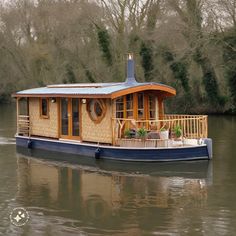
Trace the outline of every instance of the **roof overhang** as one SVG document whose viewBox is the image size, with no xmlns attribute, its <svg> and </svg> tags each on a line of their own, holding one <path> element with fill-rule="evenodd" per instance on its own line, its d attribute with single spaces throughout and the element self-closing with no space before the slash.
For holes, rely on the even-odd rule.
<svg viewBox="0 0 236 236">
<path fill-rule="evenodd" d="M 167 86 L 159 84 L 150 84 L 148 85 L 142 85 L 129 88 L 118 91 L 111 94 L 111 98 L 114 99 L 118 97 L 133 93 L 140 92 L 148 90 L 159 92 L 161 92 L 162 96 L 165 97 L 175 96 L 176 95 L 176 91 L 174 88 Z"/>
<path fill-rule="evenodd" d="M 95 91 L 99 93 L 75 93 L 76 94 L 71 93 L 71 95 L 67 90 L 67 93 L 62 93 L 64 92 L 60 90 L 60 92 L 56 93 L 48 91 L 45 93 L 29 93 L 27 90 L 22 92 L 13 94 L 12 97 L 20 98 L 23 97 L 69 97 L 74 98 L 72 97 L 81 98 L 107 98 L 114 99 L 118 97 L 123 96 L 127 94 L 130 94 L 138 92 L 149 91 L 156 92 L 158 95 L 164 97 L 162 98 L 174 96 L 176 95 L 176 90 L 173 88 L 165 85 L 154 83 L 150 83 L 148 84 L 138 84 L 130 86 L 125 86 L 115 91 L 111 91 L 110 93 L 100 93 L 97 91 Z"/>
<path fill-rule="evenodd" d="M 51 93 L 43 94 L 20 94 L 14 93 L 16 94 L 12 94 L 12 97 L 19 98 L 25 98 L 30 97 L 35 98 L 42 97 L 46 98 L 51 97 L 56 97 L 54 98 L 60 97 L 77 98 L 111 98 L 111 94 L 54 94 L 56 93 L 49 94 Z"/>
</svg>

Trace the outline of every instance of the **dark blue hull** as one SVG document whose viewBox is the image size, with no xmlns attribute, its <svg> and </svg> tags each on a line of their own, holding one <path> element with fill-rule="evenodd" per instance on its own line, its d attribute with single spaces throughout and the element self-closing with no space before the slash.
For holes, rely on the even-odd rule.
<svg viewBox="0 0 236 236">
<path fill-rule="evenodd" d="M 27 147 L 31 149 L 39 149 L 79 155 L 84 156 L 89 156 L 99 158 L 119 160 L 126 161 L 140 161 L 144 162 L 167 161 L 176 161 L 197 160 L 210 159 L 209 150 L 209 146 L 203 145 L 188 147 L 164 148 L 130 148 L 110 146 L 100 146 L 82 143 L 72 143 L 59 140 L 53 140 L 37 138 L 31 138 L 20 136 L 16 136 L 16 145 L 18 146 Z"/>
</svg>

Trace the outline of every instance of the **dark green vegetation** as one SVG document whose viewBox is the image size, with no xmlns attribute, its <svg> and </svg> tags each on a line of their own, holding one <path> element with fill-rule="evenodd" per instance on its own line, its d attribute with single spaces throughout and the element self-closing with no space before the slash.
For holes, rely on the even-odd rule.
<svg viewBox="0 0 236 236">
<path fill-rule="evenodd" d="M 177 98 L 169 101 L 167 106 L 171 112 L 203 113 L 236 113 L 236 0 L 205 1 L 201 0 L 166 0 L 146 0 L 142 1 L 132 0 L 89 1 L 81 0 L 14 0 L 1 5 L 0 32 L 0 102 L 10 101 L 10 94 L 18 90 L 58 83 L 125 81 L 125 73 L 126 53 L 130 51 L 134 52 L 136 64 L 136 77 L 139 82 L 147 81 L 162 82 L 177 88 Z"/>
</svg>

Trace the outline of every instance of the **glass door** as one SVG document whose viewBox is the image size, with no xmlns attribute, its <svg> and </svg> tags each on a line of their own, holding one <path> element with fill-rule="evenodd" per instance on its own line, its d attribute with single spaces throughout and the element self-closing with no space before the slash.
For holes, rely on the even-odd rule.
<svg viewBox="0 0 236 236">
<path fill-rule="evenodd" d="M 61 136 L 69 136 L 69 115 L 68 111 L 69 105 L 68 107 L 69 103 L 68 105 L 69 99 L 67 98 L 62 98 L 61 101 Z"/>
<path fill-rule="evenodd" d="M 77 98 L 61 98 L 60 107 L 61 110 L 60 113 L 61 136 L 62 138 L 73 139 L 79 139 L 80 137 L 80 100 Z"/>
<path fill-rule="evenodd" d="M 71 133 L 73 137 L 79 137 L 80 135 L 80 114 L 79 110 L 80 108 L 79 103 L 79 99 L 75 98 L 72 98 L 71 101 L 72 105 L 71 103 L 71 112 L 72 116 L 71 117 L 72 121 L 71 119 L 72 128 Z"/>
</svg>

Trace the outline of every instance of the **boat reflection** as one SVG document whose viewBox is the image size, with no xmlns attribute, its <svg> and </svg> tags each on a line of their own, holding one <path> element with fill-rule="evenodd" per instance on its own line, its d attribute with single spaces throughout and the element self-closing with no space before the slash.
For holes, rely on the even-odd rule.
<svg viewBox="0 0 236 236">
<path fill-rule="evenodd" d="M 160 164 L 156 163 L 147 165 L 130 163 L 130 165 L 119 163 L 118 165 L 111 162 L 96 162 L 90 158 L 91 165 L 85 165 L 84 162 L 62 162 L 51 160 L 39 158 L 42 153 L 31 153 L 31 157 L 25 155 L 26 154 L 18 151 L 18 179 L 19 189 L 17 197 L 18 201 L 31 207 L 39 207 L 40 209 L 57 209 L 53 216 L 76 220 L 80 228 L 91 226 L 95 228 L 118 230 L 124 229 L 128 236 L 134 228 L 139 231 L 148 228 L 148 230 L 156 227 L 164 221 L 169 224 L 175 224 L 177 222 L 169 220 L 180 214 L 181 209 L 186 209 L 194 204 L 197 208 L 204 207 L 208 196 L 207 190 L 212 181 L 212 171 L 211 162 L 183 163 Z M 128 225 L 135 221 L 138 225 L 134 226 Z M 48 154 L 53 159 L 53 155 L 49 153 Z M 45 215 L 50 214 L 46 211 Z M 183 210 L 181 214 L 185 214 Z"/>
</svg>

